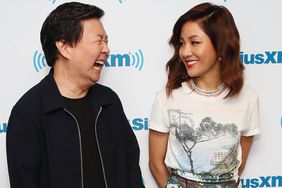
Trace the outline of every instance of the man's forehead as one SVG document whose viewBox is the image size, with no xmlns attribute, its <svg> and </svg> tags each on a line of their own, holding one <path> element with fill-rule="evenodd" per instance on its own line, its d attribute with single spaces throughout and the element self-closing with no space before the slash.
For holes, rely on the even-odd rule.
<svg viewBox="0 0 282 188">
<path fill-rule="evenodd" d="M 108 37 L 100 20 L 98 19 L 91 19 L 89 20 L 85 20 L 82 22 L 83 30 L 83 34 L 89 35 L 93 37 L 100 38 L 102 38 L 103 39 Z"/>
</svg>

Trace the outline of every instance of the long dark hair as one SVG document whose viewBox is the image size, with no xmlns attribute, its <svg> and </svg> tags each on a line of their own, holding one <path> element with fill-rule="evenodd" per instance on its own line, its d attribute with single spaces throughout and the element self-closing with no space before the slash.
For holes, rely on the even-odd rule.
<svg viewBox="0 0 282 188">
<path fill-rule="evenodd" d="M 171 59 L 167 62 L 166 67 L 168 74 L 168 80 L 166 86 L 167 95 L 169 96 L 172 92 L 172 90 L 181 87 L 181 83 L 190 79 L 189 75 L 187 73 L 185 66 L 181 61 L 179 56 L 180 40 L 181 29 L 186 22 L 191 21 L 197 21 L 202 29 L 209 37 L 218 55 L 221 59 L 220 64 L 220 76 L 225 85 L 231 89 L 227 97 L 233 96 L 239 93 L 243 85 L 243 73 L 244 67 L 240 59 L 240 36 L 232 15 L 225 6 L 219 6 L 209 3 L 203 3 L 194 7 L 180 17 L 175 24 L 173 29 L 173 33 L 169 43 L 174 49 L 174 53 Z"/>
</svg>

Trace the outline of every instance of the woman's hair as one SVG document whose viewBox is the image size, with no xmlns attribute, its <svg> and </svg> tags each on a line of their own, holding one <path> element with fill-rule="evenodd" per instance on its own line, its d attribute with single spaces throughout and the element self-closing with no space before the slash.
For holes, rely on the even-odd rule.
<svg viewBox="0 0 282 188">
<path fill-rule="evenodd" d="M 171 95 L 173 89 L 181 87 L 181 83 L 190 79 L 186 69 L 179 56 L 180 40 L 181 29 L 186 22 L 191 21 L 196 21 L 202 29 L 209 37 L 215 49 L 217 56 L 221 58 L 220 65 L 220 75 L 221 79 L 228 88 L 230 88 L 230 91 L 227 97 L 233 96 L 239 93 L 243 85 L 243 71 L 244 67 L 240 59 L 240 36 L 232 15 L 225 6 L 219 6 L 209 3 L 203 3 L 194 7 L 180 17 L 175 24 L 173 29 L 173 33 L 169 43 L 174 49 L 174 53 L 171 59 L 167 62 L 166 67 L 168 74 L 168 80 L 166 86 L 167 96 Z"/>
</svg>

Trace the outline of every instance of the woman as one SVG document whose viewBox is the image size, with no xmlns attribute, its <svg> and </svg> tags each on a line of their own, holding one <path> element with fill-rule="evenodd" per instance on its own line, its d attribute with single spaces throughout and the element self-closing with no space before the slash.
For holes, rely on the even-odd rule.
<svg viewBox="0 0 282 188">
<path fill-rule="evenodd" d="M 168 80 L 165 89 L 157 93 L 152 109 L 149 127 L 149 167 L 159 187 L 208 187 L 220 187 L 224 188 L 231 187 L 237 187 L 239 183 L 239 177 L 245 166 L 254 135 L 260 132 L 258 120 L 258 98 L 254 91 L 243 84 L 243 65 L 240 60 L 240 37 L 231 13 L 225 7 L 204 3 L 194 7 L 180 17 L 174 26 L 170 43 L 175 50 L 174 54 L 167 64 Z"/>
</svg>

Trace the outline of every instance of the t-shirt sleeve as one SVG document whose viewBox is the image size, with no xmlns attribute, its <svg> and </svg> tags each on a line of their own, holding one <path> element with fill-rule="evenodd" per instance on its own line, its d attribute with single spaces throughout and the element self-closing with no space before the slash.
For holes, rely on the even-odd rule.
<svg viewBox="0 0 282 188">
<path fill-rule="evenodd" d="M 165 96 L 162 96 L 163 93 L 159 92 L 158 92 L 154 100 L 151 111 L 149 122 L 149 127 L 152 131 L 153 130 L 160 132 L 165 133 L 169 132 L 169 127 L 168 122 L 167 111 L 163 103 L 166 101 L 162 100 Z"/>
<path fill-rule="evenodd" d="M 242 132 L 242 136 L 252 136 L 260 133 L 259 118 L 259 101 L 257 96 L 256 95 L 254 102 L 251 104 L 249 112 L 248 120 L 246 126 L 246 127 Z"/>
</svg>

